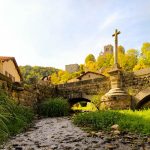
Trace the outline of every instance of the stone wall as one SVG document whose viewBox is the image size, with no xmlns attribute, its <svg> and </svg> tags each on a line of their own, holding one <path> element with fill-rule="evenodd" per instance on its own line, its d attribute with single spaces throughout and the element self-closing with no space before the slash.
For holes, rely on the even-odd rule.
<svg viewBox="0 0 150 150">
<path fill-rule="evenodd" d="M 110 89 L 110 80 L 108 77 L 100 78 L 93 79 L 75 82 L 57 85 L 50 85 L 45 83 L 38 83 L 31 85 L 33 86 L 22 88 L 18 88 L 14 89 L 12 83 L 9 78 L 6 77 L 1 74 L 0 75 L 0 87 L 2 87 L 7 93 L 15 98 L 18 103 L 21 103 L 25 105 L 32 106 L 33 106 L 38 103 L 49 97 L 61 96 L 62 97 L 69 99 L 79 98 L 83 98 L 91 100 L 90 98 L 94 95 L 96 95 L 100 93 L 107 93 Z M 134 98 L 138 102 L 144 98 L 144 96 L 150 95 L 150 69 L 145 69 L 140 71 L 132 72 L 124 72 L 123 75 L 122 79 L 123 83 L 123 88 Z"/>
<path fill-rule="evenodd" d="M 67 99 L 84 98 L 91 100 L 91 99 L 93 95 L 97 95 L 100 92 L 105 94 L 106 93 L 110 90 L 110 79 L 106 77 L 107 78 L 100 78 L 81 81 L 59 85 L 56 86 L 56 92 L 58 96 L 61 96 L 67 98 Z M 150 68 L 146 69 L 145 69 L 133 72 L 123 72 L 122 81 L 123 85 L 123 89 L 130 95 L 129 97 L 131 101 L 130 103 L 132 108 L 133 108 L 138 105 L 141 101 L 142 100 L 149 95 L 150 95 Z M 120 102 L 122 103 L 126 103 L 125 100 L 123 101 Z"/>
<path fill-rule="evenodd" d="M 40 83 L 31 85 L 27 87 L 22 86 L 24 85 L 12 83 L 12 81 L 7 77 L 2 74 L 0 74 L 0 88 L 2 89 L 11 97 L 19 104 L 22 104 L 27 106 L 36 107 L 36 104 L 39 103 L 45 99 L 49 97 L 57 96 L 54 94 L 56 94 L 55 90 L 55 86 L 47 84 Z"/>
<path fill-rule="evenodd" d="M 58 95 L 68 98 L 86 98 L 86 96 L 91 95 L 95 95 L 99 93 L 100 92 L 106 93 L 110 88 L 110 83 L 108 78 L 106 77 L 104 78 L 99 78 L 87 80 L 75 82 L 65 84 L 61 84 L 56 86 L 57 92 Z"/>
<path fill-rule="evenodd" d="M 47 98 L 50 97 L 54 97 L 56 92 L 55 91 L 55 87 L 51 85 L 48 85 L 50 86 L 43 84 L 45 85 L 39 84 L 34 84 L 36 85 L 32 85 L 32 86 L 27 88 L 27 87 L 20 91 L 18 90 L 14 90 L 12 91 L 12 95 L 17 101 L 17 102 L 27 106 L 31 106 L 36 107 L 37 103 L 39 103 L 43 101 Z"/>
<path fill-rule="evenodd" d="M 135 96 L 141 91 L 149 87 L 150 85 L 150 70 L 148 67 L 147 69 L 143 69 L 138 71 L 125 73 L 123 75 L 123 86 L 124 88 L 130 95 Z"/>
</svg>

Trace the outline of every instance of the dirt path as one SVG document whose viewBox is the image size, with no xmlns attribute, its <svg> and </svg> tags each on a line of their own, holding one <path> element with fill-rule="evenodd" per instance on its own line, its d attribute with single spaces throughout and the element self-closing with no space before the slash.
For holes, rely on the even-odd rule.
<svg viewBox="0 0 150 150">
<path fill-rule="evenodd" d="M 122 150 L 142 150 L 142 145 L 134 144 L 134 148 L 133 149 L 133 145 L 129 142 L 123 143 L 123 139 L 114 139 L 100 133 L 97 133 L 97 137 L 95 134 L 96 133 L 90 134 L 83 131 L 79 128 L 72 124 L 70 119 L 66 117 L 63 118 L 50 118 L 38 120 L 35 124 L 34 127 L 31 128 L 26 132 L 18 135 L 9 140 L 2 149 L 5 150 L 106 150 L 111 150 L 115 149 Z M 135 146 L 138 146 L 137 149 L 136 148 Z"/>
</svg>

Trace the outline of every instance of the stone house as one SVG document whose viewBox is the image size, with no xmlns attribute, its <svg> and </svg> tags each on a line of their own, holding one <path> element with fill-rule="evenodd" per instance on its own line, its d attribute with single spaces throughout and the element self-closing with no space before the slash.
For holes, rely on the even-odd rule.
<svg viewBox="0 0 150 150">
<path fill-rule="evenodd" d="M 79 81 L 79 79 L 75 78 L 68 80 L 67 83 L 70 83 Z"/>
<path fill-rule="evenodd" d="M 81 67 L 77 64 L 71 64 L 69 65 L 65 65 L 65 71 L 69 72 L 70 73 L 78 72 L 80 68 Z"/>
<path fill-rule="evenodd" d="M 50 82 L 51 82 L 51 76 L 49 75 L 47 76 L 43 76 L 41 80 L 43 81 Z"/>
<path fill-rule="evenodd" d="M 88 71 L 86 72 L 80 76 L 76 78 L 79 80 L 86 80 L 98 78 L 102 78 L 106 77 L 102 74 L 97 72 Z"/>
<path fill-rule="evenodd" d="M 10 78 L 12 82 L 19 82 L 23 80 L 23 78 L 21 74 L 20 70 L 14 57 L 10 57 L 0 56 L 0 72 L 1 74 L 6 76 L 6 77 Z"/>
</svg>

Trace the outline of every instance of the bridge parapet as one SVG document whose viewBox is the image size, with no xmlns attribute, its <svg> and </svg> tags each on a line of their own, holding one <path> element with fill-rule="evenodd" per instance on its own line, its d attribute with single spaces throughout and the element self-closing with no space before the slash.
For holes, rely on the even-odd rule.
<svg viewBox="0 0 150 150">
<path fill-rule="evenodd" d="M 145 68 L 147 69 L 142 69 L 138 71 L 132 72 L 130 72 L 124 73 L 123 78 L 123 86 L 129 93 L 130 94 L 134 96 L 140 91 L 150 86 L 150 68 Z"/>
<path fill-rule="evenodd" d="M 110 90 L 110 79 L 109 77 L 105 77 L 103 78 L 99 78 L 81 81 L 74 82 L 70 83 L 62 84 L 56 86 L 57 96 L 61 96 L 69 99 L 78 98 L 85 98 L 91 100 L 94 94 L 95 95 L 99 94 L 100 92 L 105 94 L 106 93 Z M 132 72 L 124 72 L 122 78 L 122 86 L 125 91 L 131 95 L 132 95 L 133 100 L 132 98 L 131 102 L 132 100 L 136 103 L 130 104 L 134 106 L 137 104 L 141 101 L 141 97 L 143 99 L 149 95 L 150 95 L 150 68 L 146 68 L 148 69 L 143 69 L 138 71 Z"/>
<path fill-rule="evenodd" d="M 69 83 L 57 85 L 57 87 L 58 95 L 61 96 L 69 98 L 69 97 L 73 97 L 77 98 L 78 97 L 74 95 L 76 95 L 81 96 L 78 98 L 81 98 L 86 95 L 95 95 L 99 93 L 97 92 L 103 91 L 101 92 L 105 92 L 104 93 L 108 91 L 110 87 L 110 82 L 108 77 L 103 77 L 105 78 L 97 78 L 88 80 L 80 81 Z"/>
</svg>

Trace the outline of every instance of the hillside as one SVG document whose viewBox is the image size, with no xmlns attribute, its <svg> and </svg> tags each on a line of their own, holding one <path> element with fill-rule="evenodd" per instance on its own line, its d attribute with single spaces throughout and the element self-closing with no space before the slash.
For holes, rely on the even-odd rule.
<svg viewBox="0 0 150 150">
<path fill-rule="evenodd" d="M 34 78 L 38 80 L 42 78 L 44 76 L 50 75 L 54 73 L 59 71 L 60 70 L 52 67 L 33 66 L 27 65 L 25 66 L 19 66 L 21 72 L 25 81 L 28 82 L 30 82 L 30 78 Z"/>
</svg>

